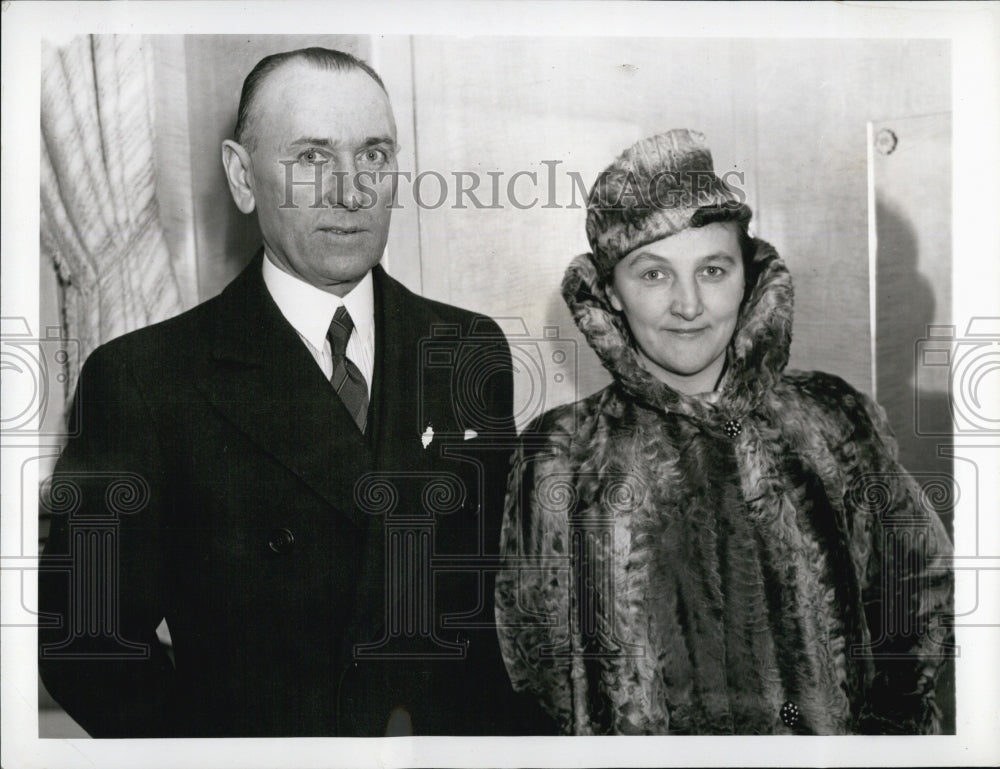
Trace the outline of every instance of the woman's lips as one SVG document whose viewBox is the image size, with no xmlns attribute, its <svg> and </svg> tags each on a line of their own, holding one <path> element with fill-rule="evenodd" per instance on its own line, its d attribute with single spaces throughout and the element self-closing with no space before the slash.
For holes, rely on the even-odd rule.
<svg viewBox="0 0 1000 769">
<path fill-rule="evenodd" d="M 666 329 L 667 332 L 684 338 L 695 336 L 709 329 L 707 326 L 706 327 L 702 327 L 686 329 Z"/>
</svg>

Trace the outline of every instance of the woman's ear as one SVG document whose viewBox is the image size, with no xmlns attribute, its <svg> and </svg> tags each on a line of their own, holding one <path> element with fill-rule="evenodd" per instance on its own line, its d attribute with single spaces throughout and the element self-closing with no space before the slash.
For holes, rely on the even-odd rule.
<svg viewBox="0 0 1000 769">
<path fill-rule="evenodd" d="M 240 144 L 231 140 L 225 140 L 222 144 L 222 161 L 229 188 L 234 201 L 241 212 L 247 214 L 253 212 L 255 205 L 255 198 L 253 190 L 253 180 L 249 152 Z"/>
</svg>

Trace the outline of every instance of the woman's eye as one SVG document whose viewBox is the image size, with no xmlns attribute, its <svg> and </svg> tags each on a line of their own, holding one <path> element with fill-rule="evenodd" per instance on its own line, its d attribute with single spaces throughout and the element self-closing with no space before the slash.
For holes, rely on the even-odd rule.
<svg viewBox="0 0 1000 769">
<path fill-rule="evenodd" d="M 641 276 L 643 280 L 647 280 L 652 281 L 659 280 L 663 275 L 662 271 L 655 269 L 651 269 L 644 272 Z"/>
<path fill-rule="evenodd" d="M 707 266 L 704 271 L 706 276 L 712 278 L 719 278 L 725 275 L 725 271 L 723 268 L 716 266 Z"/>
</svg>

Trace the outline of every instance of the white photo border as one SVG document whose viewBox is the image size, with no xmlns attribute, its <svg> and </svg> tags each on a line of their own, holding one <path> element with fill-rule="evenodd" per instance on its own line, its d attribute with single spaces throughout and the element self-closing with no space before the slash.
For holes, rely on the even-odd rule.
<svg viewBox="0 0 1000 769">
<path fill-rule="evenodd" d="M 158 33 L 165 34 L 308 33 L 422 35 L 648 36 L 664 28 L 664 37 L 833 38 L 935 38 L 951 40 L 954 143 L 953 255 L 955 261 L 952 318 L 960 334 L 973 317 L 1000 317 L 1000 180 L 1000 3 L 719 3 L 433 2 L 131 2 L 83 3 L 7 2 L 3 3 L 2 248 L 2 314 L 38 320 L 39 69 L 41 39 L 60 40 L 84 33 Z M 818 765 L 971 765 L 1000 763 L 995 729 L 1000 720 L 1000 627 L 959 627 L 956 639 L 962 654 L 956 665 L 957 735 L 936 737 L 817 737 L 473 738 L 141 740 L 38 739 L 36 637 L 34 628 L 7 626 L 0 627 L 3 757 L 4 767 L 146 766 L 151 767 L 515 766 Z M 33 606 L 35 590 L 10 542 L 34 541 L 20 520 L 21 472 L 17 455 L 5 441 L 0 476 L 2 483 L 3 562 L 1 611 L 6 618 L 24 602 Z M 996 472 L 982 472 L 978 500 L 963 494 L 955 525 L 968 520 L 968 505 L 978 504 L 981 515 L 1000 509 Z M 986 543 L 983 553 L 997 570 L 1000 543 Z M 956 591 L 974 590 L 973 578 L 961 578 Z M 980 602 L 1000 602 L 1000 595 L 979 595 Z M 986 397 L 1000 398 L 995 387 Z"/>
</svg>

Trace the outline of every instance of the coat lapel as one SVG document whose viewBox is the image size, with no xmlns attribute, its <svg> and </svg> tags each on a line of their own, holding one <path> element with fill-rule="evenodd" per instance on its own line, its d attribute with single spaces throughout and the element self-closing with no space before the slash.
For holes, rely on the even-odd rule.
<svg viewBox="0 0 1000 769">
<path fill-rule="evenodd" d="M 400 516 L 411 523 L 423 515 L 421 491 L 434 472 L 441 472 L 437 443 L 424 448 L 421 439 L 427 417 L 422 411 L 427 395 L 420 373 L 422 349 L 421 343 L 439 319 L 428 302 L 417 297 L 377 267 L 373 270 L 375 303 L 376 347 L 372 405 L 369 417 L 371 446 L 380 480 L 393 486 L 393 509 L 369 516 L 366 552 L 358 582 L 357 605 L 368 607 L 368 611 L 358 616 L 353 639 L 370 650 L 375 642 L 378 652 L 392 652 L 400 640 L 389 633 L 389 617 L 399 613 L 398 605 L 404 592 L 400 584 L 393 585 L 392 580 L 411 581 L 419 576 L 407 571 L 398 560 L 402 555 L 389 556 L 387 551 L 394 551 L 390 531 L 400 525 Z M 388 568 L 387 557 L 395 558 L 392 568 Z M 380 639 L 387 644 L 384 650 L 378 645 Z M 409 568 L 419 568 L 412 562 Z"/>
<path fill-rule="evenodd" d="M 355 481 L 374 466 L 366 442 L 300 338 L 281 313 L 268 292 L 261 273 L 262 251 L 216 300 L 220 303 L 213 332 L 211 370 L 198 382 L 211 403 L 259 446 L 360 527 L 365 525 L 364 514 L 358 510 L 354 500 Z"/>
<path fill-rule="evenodd" d="M 437 318 L 430 310 L 427 301 L 416 296 L 386 274 L 378 265 L 373 271 L 375 294 L 376 338 L 376 361 L 373 386 L 373 414 L 375 428 L 372 437 L 379 467 L 398 467 L 402 456 L 424 453 L 421 437 L 430 419 L 422 406 L 428 402 L 428 393 L 422 391 L 427 383 L 421 375 L 422 340 L 426 338 Z"/>
</svg>

